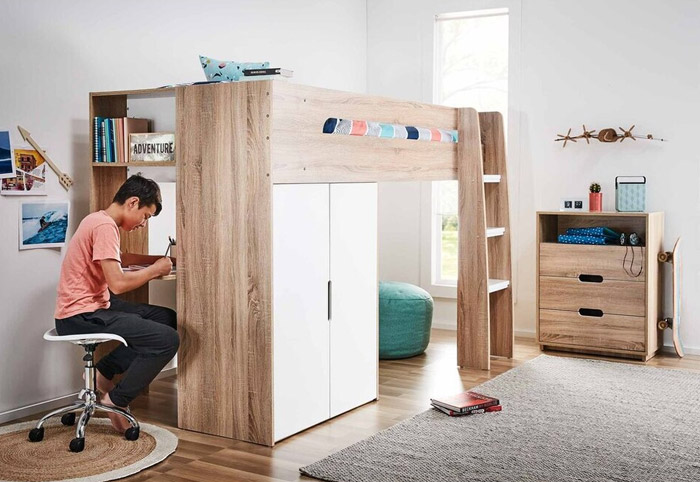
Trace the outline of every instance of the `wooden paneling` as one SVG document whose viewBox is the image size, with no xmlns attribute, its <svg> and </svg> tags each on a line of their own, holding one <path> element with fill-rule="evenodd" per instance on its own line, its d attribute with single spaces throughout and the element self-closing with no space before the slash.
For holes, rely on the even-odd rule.
<svg viewBox="0 0 700 482">
<path fill-rule="evenodd" d="M 512 280 L 511 255 L 511 240 L 509 214 L 508 179 L 505 146 L 505 136 L 502 115 L 498 112 L 479 113 L 481 140 L 483 147 L 483 172 L 487 174 L 497 174 L 501 176 L 500 183 L 484 184 L 484 190 L 486 223 L 487 227 L 504 227 L 504 235 L 488 239 L 488 278 Z M 512 357 L 514 340 L 512 285 L 504 290 L 490 294 L 490 336 L 491 354 L 495 356 Z"/>
<path fill-rule="evenodd" d="M 540 298 L 539 303 L 541 309 L 551 309 L 571 311 L 577 311 L 581 308 L 602 310 L 606 314 L 617 314 L 633 316 L 646 316 L 646 289 L 644 283 L 611 280 L 598 283 L 594 282 L 582 282 L 575 278 L 567 278 L 540 276 Z"/>
<path fill-rule="evenodd" d="M 330 90 L 277 81 L 271 83 L 274 97 L 271 148 L 272 175 L 274 183 L 349 182 L 361 182 L 456 179 L 456 158 L 457 146 L 453 143 L 445 143 L 323 134 L 323 124 L 329 117 L 374 121 L 435 128 L 457 129 L 456 109 L 440 106 Z"/>
<path fill-rule="evenodd" d="M 582 274 L 602 276 L 605 280 L 619 280 L 645 282 L 647 269 L 646 262 L 646 247 L 613 246 L 575 245 L 552 243 L 541 243 L 539 247 L 540 251 L 540 275 L 547 276 L 555 276 L 576 278 Z M 642 272 L 637 278 L 631 275 Z"/>
<path fill-rule="evenodd" d="M 456 179 L 456 145 L 452 143 L 443 143 L 411 140 L 323 134 L 321 122 L 315 130 L 308 132 L 292 130 L 288 131 L 277 129 L 273 130 L 271 150 L 273 155 L 273 183 L 360 182 L 413 181 L 449 180 Z M 275 126 L 279 125 L 280 120 L 275 118 L 273 122 Z"/>
<path fill-rule="evenodd" d="M 490 369 L 490 337 L 489 314 L 488 273 L 488 257 L 486 231 L 486 223 L 480 124 L 477 112 L 470 108 L 458 109 L 459 130 L 458 157 L 458 217 L 459 227 L 458 256 L 457 309 L 457 353 L 459 366 L 486 370 Z"/>
<path fill-rule="evenodd" d="M 618 315 L 605 315 L 601 317 L 595 317 L 583 316 L 576 312 L 541 309 L 540 314 L 540 329 L 539 342 L 544 344 L 549 343 L 556 343 L 603 348 L 637 351 L 645 351 L 645 331 L 646 321 L 645 317 L 638 317 Z"/>
<path fill-rule="evenodd" d="M 176 100 L 178 165 L 177 169 L 178 251 L 177 306 L 182 343 L 179 354 L 179 426 L 185 428 L 268 445 L 272 445 L 271 261 L 271 190 L 269 158 L 269 124 L 270 98 L 267 81 L 178 88 Z"/>
</svg>

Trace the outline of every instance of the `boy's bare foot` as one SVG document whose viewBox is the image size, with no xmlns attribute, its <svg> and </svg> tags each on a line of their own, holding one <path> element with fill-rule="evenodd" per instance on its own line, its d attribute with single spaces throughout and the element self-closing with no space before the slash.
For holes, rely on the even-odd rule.
<svg viewBox="0 0 700 482">
<path fill-rule="evenodd" d="M 109 393 L 113 388 L 114 390 L 115 385 L 112 381 L 103 376 L 97 369 L 96 372 L 96 389 L 100 392 L 104 394 Z M 83 380 L 85 380 L 85 375 L 83 372 Z"/>
<path fill-rule="evenodd" d="M 111 422 L 114 429 L 118 432 L 123 434 L 127 429 L 131 427 L 130 422 L 126 418 L 121 415 L 111 412 L 107 412 L 109 418 Z M 100 401 L 102 405 L 110 406 L 120 408 L 124 410 L 128 410 L 123 407 L 117 407 L 111 400 L 107 391 L 102 397 Z"/>
</svg>

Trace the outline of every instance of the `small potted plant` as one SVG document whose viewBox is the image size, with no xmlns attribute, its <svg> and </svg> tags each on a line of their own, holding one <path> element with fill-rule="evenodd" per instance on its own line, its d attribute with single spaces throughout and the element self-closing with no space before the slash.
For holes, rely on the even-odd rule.
<svg viewBox="0 0 700 482">
<path fill-rule="evenodd" d="M 591 183 L 589 190 L 590 190 L 589 197 L 589 211 L 594 212 L 602 212 L 602 197 L 601 188 L 600 184 L 593 182 L 595 183 Z"/>
</svg>

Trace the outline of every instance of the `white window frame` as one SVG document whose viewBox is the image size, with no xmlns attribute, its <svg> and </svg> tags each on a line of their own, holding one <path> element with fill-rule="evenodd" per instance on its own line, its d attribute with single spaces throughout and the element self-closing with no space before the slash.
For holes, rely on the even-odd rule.
<svg viewBox="0 0 700 482">
<path fill-rule="evenodd" d="M 517 178 L 513 168 L 512 156 L 516 151 L 515 147 L 519 145 L 520 101 L 518 85 L 520 81 L 520 46 L 521 0 L 501 0 L 496 2 L 488 0 L 471 0 L 466 10 L 463 2 L 442 1 L 434 8 L 441 8 L 444 12 L 435 12 L 429 26 L 432 36 L 425 36 L 432 39 L 432 51 L 424 52 L 424 62 L 434 68 L 425 70 L 424 84 L 426 88 L 423 94 L 426 102 L 435 103 L 437 87 L 437 71 L 441 54 L 438 50 L 436 22 L 440 19 L 479 16 L 507 13 L 509 17 L 508 90 L 508 127 L 507 151 L 509 154 L 510 178 Z M 421 286 L 434 297 L 453 299 L 457 298 L 456 282 L 438 279 L 438 264 L 441 260 L 441 224 L 438 226 L 438 197 L 432 181 L 421 182 L 420 245 L 421 260 L 420 273 Z M 514 265 L 513 279 L 518 271 Z M 515 224 L 511 215 L 511 228 Z M 510 184 L 512 193 L 515 182 Z M 510 241 L 514 241 L 513 232 Z M 515 291 L 514 298 L 518 299 Z M 453 10 L 448 7 L 454 5 Z"/>
</svg>

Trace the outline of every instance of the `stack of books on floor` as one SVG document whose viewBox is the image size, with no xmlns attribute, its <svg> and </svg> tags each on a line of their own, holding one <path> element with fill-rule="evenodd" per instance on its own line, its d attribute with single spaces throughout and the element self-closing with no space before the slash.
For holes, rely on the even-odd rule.
<svg viewBox="0 0 700 482">
<path fill-rule="evenodd" d="M 275 78 L 291 78 L 293 75 L 293 71 L 285 69 L 279 68 L 262 68 L 258 69 L 247 69 L 243 70 L 243 76 L 242 80 L 263 80 Z"/>
<path fill-rule="evenodd" d="M 124 163 L 129 161 L 129 135 L 133 133 L 145 133 L 149 132 L 149 119 L 127 118 L 113 118 L 95 117 L 93 120 L 93 162 Z"/>
<path fill-rule="evenodd" d="M 431 399 L 431 405 L 436 409 L 450 416 L 458 416 L 501 411 L 502 407 L 499 400 L 473 391 L 468 391 L 456 395 L 444 397 L 437 399 Z"/>
</svg>

